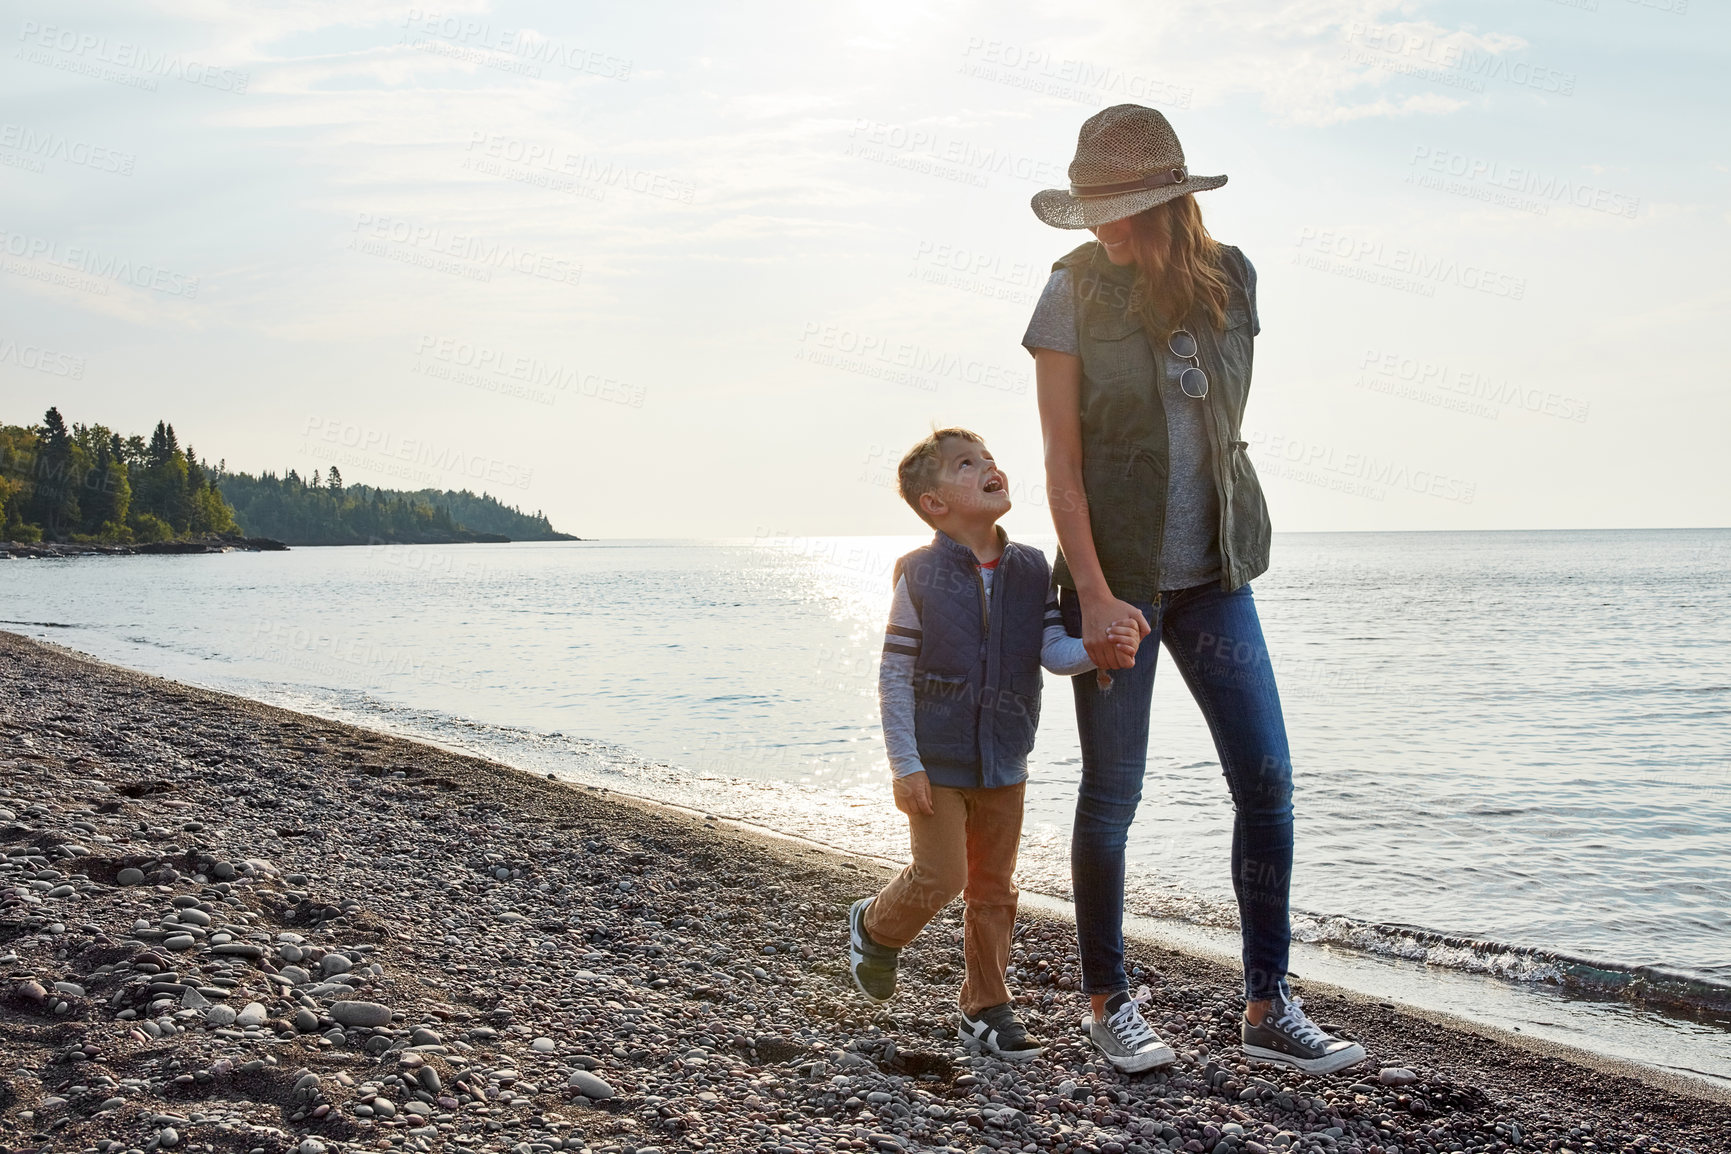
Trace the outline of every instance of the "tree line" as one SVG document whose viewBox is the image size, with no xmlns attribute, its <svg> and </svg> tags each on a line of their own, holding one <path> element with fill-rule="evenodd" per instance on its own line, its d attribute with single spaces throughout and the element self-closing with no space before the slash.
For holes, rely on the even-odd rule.
<svg viewBox="0 0 1731 1154">
<path fill-rule="evenodd" d="M 429 490 L 408 492 L 345 484 L 336 466 L 304 477 L 291 468 L 285 475 L 229 473 L 223 460 L 213 466 L 189 447 L 182 449 L 172 425 L 160 420 L 150 438 L 121 436 L 103 425 L 67 424 L 57 408 L 50 408 L 39 426 L 0 425 L 0 540 L 24 543 L 59 542 L 131 545 L 216 535 L 267 537 L 292 545 L 320 545 L 576 539 L 555 531 L 543 513 L 526 514 L 483 493 Z"/>
<path fill-rule="evenodd" d="M 49 408 L 40 426 L 0 425 L 0 538 L 15 542 L 59 541 L 125 544 L 158 542 L 184 537 L 239 532 L 231 508 L 216 488 L 212 468 L 189 447 L 183 451 L 171 426 L 159 421 L 149 440 L 137 435 L 125 438 L 101 424 L 68 426 L 56 408 Z"/>
</svg>

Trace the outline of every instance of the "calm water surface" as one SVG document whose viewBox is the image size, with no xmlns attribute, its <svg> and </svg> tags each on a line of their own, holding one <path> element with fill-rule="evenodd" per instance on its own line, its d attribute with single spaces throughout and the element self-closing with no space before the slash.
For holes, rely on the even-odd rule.
<svg viewBox="0 0 1731 1154">
<path fill-rule="evenodd" d="M 1279 535 L 1272 572 L 1254 584 L 1289 719 L 1297 785 L 1296 927 L 1300 938 L 1533 983 L 1623 982 L 1637 967 L 1682 998 L 1731 996 L 1731 531 Z M 663 541 L 295 550 L 289 553 L 0 563 L 0 615 L 19 629 L 134 667 L 486 752 L 514 763 L 744 818 L 855 850 L 904 857 L 906 829 L 890 806 L 876 716 L 875 673 L 893 559 L 921 538 L 839 538 L 761 541 Z M 1157 686 L 1149 778 L 1132 842 L 1130 907 L 1138 913 L 1228 928 L 1236 923 L 1227 872 L 1230 804 L 1202 719 L 1169 665 Z M 1069 818 L 1079 766 L 1068 684 L 1051 677 L 1032 768 L 1023 887 L 1066 896 Z"/>
</svg>

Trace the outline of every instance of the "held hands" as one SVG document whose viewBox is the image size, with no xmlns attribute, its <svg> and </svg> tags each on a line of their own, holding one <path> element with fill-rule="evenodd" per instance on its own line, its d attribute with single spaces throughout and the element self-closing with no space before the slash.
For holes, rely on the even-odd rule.
<svg viewBox="0 0 1731 1154">
<path fill-rule="evenodd" d="M 1107 630 L 1108 638 L 1115 646 L 1119 654 L 1132 665 L 1145 630 L 1136 619 L 1126 618 L 1114 622 Z"/>
<path fill-rule="evenodd" d="M 1132 668 L 1141 638 L 1148 636 L 1150 628 L 1143 613 L 1130 603 L 1108 596 L 1082 602 L 1082 636 L 1088 656 L 1100 671 Z"/>
<path fill-rule="evenodd" d="M 928 775 L 923 771 L 893 778 L 892 785 L 894 803 L 897 809 L 910 816 L 922 815 L 928 816 L 934 813 Z"/>
</svg>

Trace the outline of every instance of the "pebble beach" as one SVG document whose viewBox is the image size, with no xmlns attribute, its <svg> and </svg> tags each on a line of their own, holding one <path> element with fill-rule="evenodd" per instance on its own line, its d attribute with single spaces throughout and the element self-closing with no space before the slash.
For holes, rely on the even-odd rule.
<svg viewBox="0 0 1731 1154">
<path fill-rule="evenodd" d="M 1217 1154 L 1551 1151 L 1704 1154 L 1731 1150 L 1731 1095 L 1703 1084 L 1601 1060 L 1297 981 L 1312 1017 L 1365 1043 L 1368 1062 L 1325 1077 L 1243 1062 L 1237 1048 L 1238 975 L 1215 962 L 1143 942 L 1130 949 L 1150 1020 L 1181 1054 L 1176 1066 L 1130 1078 L 1097 1062 L 1080 1034 L 1073 927 L 1060 918 L 1024 914 L 1011 962 L 1021 1016 L 1048 1045 L 1043 1058 L 1016 1066 L 972 1054 L 956 1041 L 952 1003 L 961 977 L 959 904 L 905 951 L 901 993 L 880 1007 L 853 993 L 844 964 L 846 907 L 887 878 L 887 866 L 429 746 L 125 670 L 4 632 L 0 638 L 0 1151 L 138 1152 L 589 1151 L 593 1154 L 959 1150 Z"/>
</svg>

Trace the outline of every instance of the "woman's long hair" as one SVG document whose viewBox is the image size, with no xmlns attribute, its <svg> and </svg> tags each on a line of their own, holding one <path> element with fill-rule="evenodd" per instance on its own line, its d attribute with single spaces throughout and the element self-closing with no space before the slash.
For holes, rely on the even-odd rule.
<svg viewBox="0 0 1731 1154">
<path fill-rule="evenodd" d="M 1194 196 L 1187 193 L 1128 218 L 1132 231 L 1131 248 L 1137 270 L 1130 308 L 1139 314 L 1149 332 L 1163 336 L 1184 325 L 1197 308 L 1215 330 L 1223 329 L 1229 294 L 1228 282 L 1221 267 L 1220 246 L 1207 231 Z"/>
</svg>

